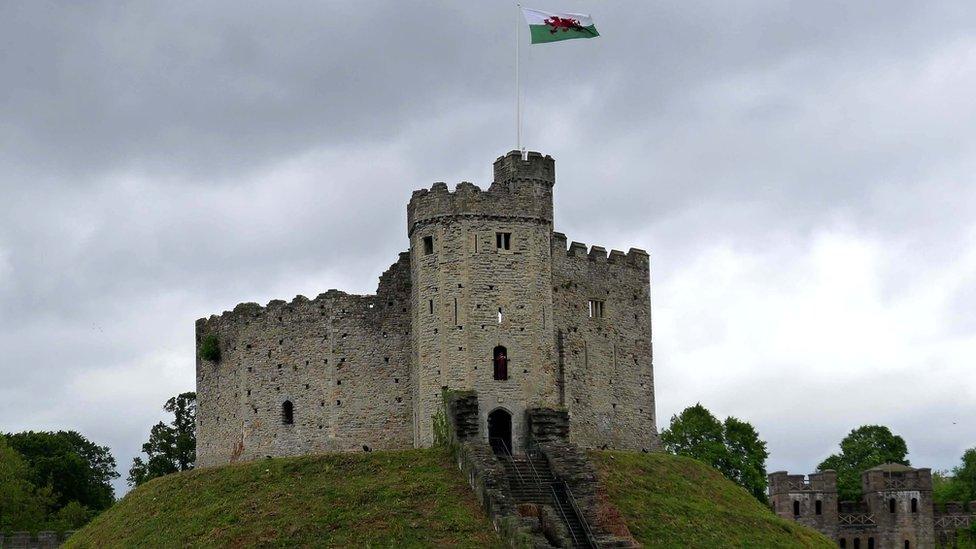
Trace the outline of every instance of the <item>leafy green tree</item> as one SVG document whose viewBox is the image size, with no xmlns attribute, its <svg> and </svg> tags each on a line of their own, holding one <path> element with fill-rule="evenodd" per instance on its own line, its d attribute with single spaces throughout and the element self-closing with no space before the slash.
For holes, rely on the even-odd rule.
<svg viewBox="0 0 976 549">
<path fill-rule="evenodd" d="M 761 501 L 766 501 L 766 477 L 765 462 L 768 457 L 766 446 L 752 425 L 733 417 L 727 417 L 724 424 L 699 403 L 683 410 L 681 414 L 672 417 L 670 426 L 661 435 L 661 439 L 669 453 L 695 458 L 716 468 L 725 476 L 743 487 Z"/>
<path fill-rule="evenodd" d="M 31 482 L 36 486 L 50 486 L 56 498 L 56 507 L 61 508 L 74 501 L 95 512 L 107 509 L 114 501 L 114 490 L 110 481 L 120 476 L 116 471 L 116 462 L 108 447 L 97 445 L 75 431 L 41 432 L 30 431 L 8 435 L 8 442 L 25 460 L 31 472 Z"/>
<path fill-rule="evenodd" d="M 73 530 L 77 530 L 89 522 L 97 514 L 85 506 L 76 501 L 72 501 L 58 510 L 47 520 L 46 529 L 58 531 Z"/>
<path fill-rule="evenodd" d="M 965 451 L 961 459 L 961 464 L 950 471 L 937 471 L 933 473 L 933 499 L 938 503 L 944 503 L 950 501 L 968 502 L 976 500 L 976 447 Z"/>
<path fill-rule="evenodd" d="M 733 417 L 728 417 L 724 423 L 724 438 L 726 447 L 728 451 L 727 462 L 723 472 L 726 476 L 747 489 L 759 500 L 765 502 L 767 481 L 765 462 L 769 455 L 765 442 L 760 439 L 758 433 L 752 425 Z"/>
<path fill-rule="evenodd" d="M 38 489 L 31 481 L 31 472 L 26 462 L 19 453 L 10 446 L 4 436 L 0 435 L 0 532 L 8 532 L 22 530 L 38 530 L 44 521 L 49 508 L 54 505 L 55 499 L 49 487 Z"/>
<path fill-rule="evenodd" d="M 727 452 L 724 441 L 722 423 L 709 411 L 699 403 L 694 406 L 688 407 L 678 415 L 672 417 L 669 428 L 661 433 L 661 439 L 666 448 L 670 453 L 694 458 L 717 467 L 726 457 Z"/>
<path fill-rule="evenodd" d="M 139 457 L 134 458 L 127 481 L 131 485 L 139 485 L 153 478 L 180 471 L 190 470 L 194 467 L 196 456 L 195 420 L 196 410 L 196 392 L 186 392 L 169 399 L 164 405 L 164 410 L 175 415 L 170 425 L 160 422 L 151 428 L 149 440 L 141 448 L 147 457 L 146 461 Z"/>
<path fill-rule="evenodd" d="M 861 498 L 861 473 L 865 470 L 886 463 L 910 464 L 907 458 L 908 450 L 903 438 L 892 433 L 888 427 L 873 425 L 865 425 L 852 430 L 840 443 L 841 452 L 830 456 L 818 465 L 818 470 L 834 469 L 837 473 L 838 493 L 839 499 L 856 501 Z"/>
<path fill-rule="evenodd" d="M 953 480 L 959 487 L 958 501 L 976 501 L 976 447 L 965 451 L 962 457 L 962 463 L 953 469 Z"/>
</svg>

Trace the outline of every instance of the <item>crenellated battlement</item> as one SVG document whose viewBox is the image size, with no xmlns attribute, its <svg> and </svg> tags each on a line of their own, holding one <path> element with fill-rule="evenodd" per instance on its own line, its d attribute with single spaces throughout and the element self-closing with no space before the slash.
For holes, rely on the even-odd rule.
<svg viewBox="0 0 976 549">
<path fill-rule="evenodd" d="M 446 183 L 438 182 L 429 189 L 414 190 L 408 205 L 407 225 L 408 235 L 412 235 L 416 227 L 432 222 L 458 217 L 474 218 L 481 217 L 505 219 L 519 219 L 551 224 L 553 217 L 552 188 L 554 184 L 554 160 L 539 153 L 528 153 L 528 159 L 524 161 L 516 150 L 497 159 L 494 168 L 495 180 L 486 191 L 468 181 L 458 184 L 454 191 L 450 191 Z"/>
<path fill-rule="evenodd" d="M 862 472 L 861 478 L 862 490 L 865 494 L 873 492 L 916 491 L 932 491 L 931 469 L 927 468 L 917 469 L 897 464 L 886 464 Z"/>
<path fill-rule="evenodd" d="M 595 245 L 588 248 L 586 244 L 574 241 L 567 246 L 567 238 L 565 234 L 554 231 L 552 239 L 552 247 L 554 256 L 560 249 L 567 258 L 577 258 L 596 263 L 603 263 L 611 265 L 620 265 L 649 271 L 649 255 L 646 251 L 636 248 L 630 248 L 628 252 L 613 249 L 608 253 L 604 247 Z"/>
<path fill-rule="evenodd" d="M 279 299 L 271 300 L 264 306 L 254 302 L 242 302 L 229 311 L 225 311 L 220 314 L 198 319 L 196 323 L 198 333 L 207 332 L 206 327 L 224 323 L 258 320 L 308 310 L 320 310 L 340 304 L 348 309 L 356 308 L 378 312 L 387 307 L 399 306 L 402 310 L 404 304 L 397 304 L 389 300 L 389 295 L 408 295 L 410 282 L 409 265 L 410 251 L 400 252 L 397 262 L 393 264 L 380 276 L 376 293 L 364 295 L 352 294 L 336 289 L 330 289 L 310 299 L 303 295 L 297 295 L 289 302 Z"/>
<path fill-rule="evenodd" d="M 529 181 L 546 184 L 550 187 L 555 184 L 555 170 L 553 157 L 532 151 L 528 152 L 524 158 L 519 151 L 513 150 L 503 156 L 498 157 L 493 165 L 494 182 L 498 184 L 513 181 Z"/>
<path fill-rule="evenodd" d="M 832 469 L 806 475 L 798 474 L 790 474 L 784 470 L 768 474 L 768 483 L 770 495 L 795 493 L 800 492 L 837 492 L 837 474 Z"/>
</svg>

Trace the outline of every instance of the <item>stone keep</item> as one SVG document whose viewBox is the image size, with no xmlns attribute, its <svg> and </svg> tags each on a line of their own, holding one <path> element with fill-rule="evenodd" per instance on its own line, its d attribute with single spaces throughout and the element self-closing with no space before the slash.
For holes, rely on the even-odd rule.
<svg viewBox="0 0 976 549">
<path fill-rule="evenodd" d="M 553 230 L 554 161 L 550 156 L 512 151 L 494 162 L 494 180 L 487 190 L 462 182 L 452 193 L 443 182 L 413 193 L 407 209 L 407 232 L 411 247 L 382 275 L 375 295 L 357 296 L 331 289 L 312 300 L 299 296 L 288 303 L 276 299 L 264 307 L 248 302 L 220 315 L 197 321 L 197 456 L 200 467 L 269 456 L 430 446 L 434 440 L 434 417 L 442 408 L 442 388 L 477 391 L 481 404 L 480 419 L 486 426 L 493 411 L 504 410 L 514 452 L 524 449 L 527 409 L 559 406 L 570 414 L 572 441 L 582 446 L 640 450 L 659 449 L 655 418 L 651 340 L 648 253 L 632 248 L 628 253 L 572 242 Z M 201 342 L 216 336 L 222 356 L 215 362 L 200 357 Z M 499 352 L 506 355 L 507 377 L 499 380 L 495 360 Z"/>
</svg>

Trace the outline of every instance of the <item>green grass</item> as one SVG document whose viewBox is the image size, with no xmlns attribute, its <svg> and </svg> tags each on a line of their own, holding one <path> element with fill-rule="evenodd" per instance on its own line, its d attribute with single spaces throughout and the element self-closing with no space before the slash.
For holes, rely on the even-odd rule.
<svg viewBox="0 0 976 549">
<path fill-rule="evenodd" d="M 768 547 L 773 548 L 808 547 L 836 547 L 832 542 L 813 530 L 779 518 L 742 488 L 726 479 L 714 469 L 693 459 L 663 454 L 605 451 L 591 453 L 611 501 L 617 506 L 632 534 L 646 547 Z"/>
<path fill-rule="evenodd" d="M 444 449 L 407 450 L 271 459 L 175 474 L 150 481 L 132 492 L 69 539 L 67 547 L 460 547 L 503 547 L 465 480 Z M 619 452 L 592 453 L 608 492 L 634 536 L 647 547 L 834 547 L 827 539 L 808 529 L 776 517 L 749 494 L 706 465 L 691 459 L 658 454 Z"/>
<path fill-rule="evenodd" d="M 443 449 L 410 450 L 406 451 L 341 454 L 263 460 L 251 463 L 196 470 L 155 479 L 139 487 L 72 537 L 65 547 L 234 547 L 253 546 L 300 547 L 304 546 L 355 547 L 502 547 L 501 543 L 460 472 Z"/>
</svg>

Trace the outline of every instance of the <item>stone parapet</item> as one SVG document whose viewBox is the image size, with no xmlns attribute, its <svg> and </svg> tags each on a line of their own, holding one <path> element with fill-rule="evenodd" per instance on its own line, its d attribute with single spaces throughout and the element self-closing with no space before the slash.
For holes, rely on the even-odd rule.
<svg viewBox="0 0 976 549">
<path fill-rule="evenodd" d="M 416 228 L 435 222 L 441 222 L 454 218 L 531 221 L 551 225 L 553 217 L 553 205 L 552 187 L 554 183 L 554 164 L 552 158 L 538 153 L 530 153 L 527 161 L 518 160 L 518 152 L 514 152 L 498 159 L 495 166 L 495 180 L 486 191 L 469 182 L 459 183 L 452 193 L 444 182 L 435 183 L 431 188 L 414 191 L 408 204 L 407 215 L 408 236 L 412 235 Z"/>
<path fill-rule="evenodd" d="M 526 411 L 529 436 L 538 444 L 557 441 L 568 442 L 569 438 L 569 413 L 565 410 L 557 410 L 549 408 L 533 408 Z"/>
</svg>

